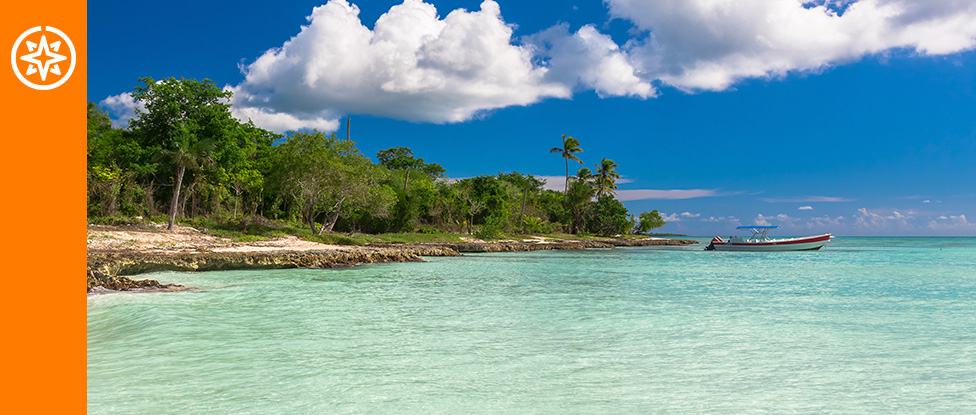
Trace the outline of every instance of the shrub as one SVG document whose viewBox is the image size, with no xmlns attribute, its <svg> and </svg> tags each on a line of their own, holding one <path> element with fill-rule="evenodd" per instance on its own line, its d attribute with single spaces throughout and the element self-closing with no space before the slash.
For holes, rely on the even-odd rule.
<svg viewBox="0 0 976 415">
<path fill-rule="evenodd" d="M 502 232 L 505 222 L 504 218 L 497 216 L 489 216 L 481 227 L 474 234 L 475 237 L 484 240 L 490 240 L 502 238 Z"/>
<path fill-rule="evenodd" d="M 523 232 L 527 234 L 552 234 L 556 229 L 555 225 L 537 217 L 532 216 L 523 217 Z"/>
</svg>

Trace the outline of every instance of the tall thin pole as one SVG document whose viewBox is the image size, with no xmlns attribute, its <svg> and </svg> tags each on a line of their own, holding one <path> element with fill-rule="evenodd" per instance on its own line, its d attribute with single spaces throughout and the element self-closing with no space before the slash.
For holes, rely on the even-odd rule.
<svg viewBox="0 0 976 415">
<path fill-rule="evenodd" d="M 350 139 L 350 129 L 349 131 L 350 125 L 350 121 L 351 117 L 347 117 L 347 141 L 351 140 Z"/>
</svg>

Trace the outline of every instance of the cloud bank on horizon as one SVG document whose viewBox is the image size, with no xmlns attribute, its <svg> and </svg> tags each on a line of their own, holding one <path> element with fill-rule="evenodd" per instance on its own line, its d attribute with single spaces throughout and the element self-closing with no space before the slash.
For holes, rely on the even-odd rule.
<svg viewBox="0 0 976 415">
<path fill-rule="evenodd" d="M 976 3 L 968 0 L 734 0 L 604 0 L 611 17 L 632 23 L 631 38 L 620 46 L 590 23 L 573 32 L 563 23 L 521 38 L 513 38 L 513 23 L 506 21 L 497 2 L 485 0 L 477 11 L 453 10 L 441 19 L 434 5 L 420 0 L 405 0 L 379 17 L 370 30 L 360 19 L 358 6 L 345 0 L 332 0 L 315 8 L 298 34 L 241 68 L 246 78 L 237 85 L 226 87 L 234 92 L 234 115 L 276 132 L 311 127 L 330 132 L 339 128 L 338 119 L 348 114 L 364 114 L 425 123 L 461 123 L 505 107 L 529 105 L 550 98 L 568 99 L 581 90 L 591 90 L 603 97 L 626 96 L 644 99 L 656 97 L 663 85 L 690 92 L 726 90 L 743 79 L 781 77 L 796 72 L 816 71 L 894 49 L 927 56 L 957 53 L 976 48 Z M 102 101 L 121 117 L 131 116 L 134 104 L 122 94 Z"/>
<path fill-rule="evenodd" d="M 702 229 L 701 224 L 715 224 L 722 225 L 708 227 L 722 232 L 733 231 L 736 226 L 749 225 L 778 225 L 782 235 L 797 235 L 815 233 L 837 232 L 838 229 L 857 235 L 872 236 L 884 236 L 898 234 L 922 234 L 970 236 L 976 229 L 976 222 L 970 222 L 964 214 L 956 215 L 935 215 L 931 212 L 921 212 L 910 209 L 902 210 L 888 208 L 870 209 L 862 207 L 855 210 L 851 215 L 798 217 L 783 213 L 772 215 L 757 214 L 753 219 L 738 218 L 734 216 L 717 217 L 688 212 L 676 213 L 661 212 L 662 217 L 668 224 L 666 229 L 671 232 L 697 232 Z"/>
</svg>

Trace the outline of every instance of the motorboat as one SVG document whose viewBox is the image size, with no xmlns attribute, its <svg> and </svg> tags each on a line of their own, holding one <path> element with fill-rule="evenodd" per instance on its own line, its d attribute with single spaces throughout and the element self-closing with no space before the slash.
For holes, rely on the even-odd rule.
<svg viewBox="0 0 976 415">
<path fill-rule="evenodd" d="M 789 251 L 818 250 L 828 243 L 832 237 L 831 233 L 811 236 L 788 238 L 770 238 L 767 234 L 769 230 L 778 228 L 778 226 L 738 226 L 737 230 L 748 230 L 752 232 L 752 236 L 731 236 L 727 239 L 716 236 L 705 249 L 720 251 L 751 251 L 756 252 Z"/>
</svg>

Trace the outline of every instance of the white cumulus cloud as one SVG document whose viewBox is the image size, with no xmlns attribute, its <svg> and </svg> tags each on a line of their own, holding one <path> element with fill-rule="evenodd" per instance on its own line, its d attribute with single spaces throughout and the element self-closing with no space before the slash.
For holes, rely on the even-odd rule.
<svg viewBox="0 0 976 415">
<path fill-rule="evenodd" d="M 499 4 L 492 0 L 482 2 L 478 10 L 456 9 L 441 17 L 434 5 L 420 0 L 403 0 L 373 22 L 362 22 L 359 8 L 347 0 L 331 0 L 313 10 L 295 35 L 243 67 L 244 81 L 225 87 L 234 93 L 233 115 L 276 131 L 306 128 L 336 130 L 339 118 L 349 114 L 364 114 L 418 122 L 441 123 L 463 122 L 505 107 L 530 105 L 549 98 L 569 99 L 579 90 L 592 90 L 602 97 L 623 96 L 646 99 L 658 96 L 662 84 L 690 92 L 728 89 L 742 79 L 783 77 L 796 72 L 814 72 L 894 50 L 922 56 L 946 55 L 976 48 L 976 0 L 604 0 L 612 17 L 631 23 L 630 38 L 618 44 L 591 22 L 574 31 L 561 22 L 537 33 L 514 37 L 514 24 L 504 20 Z M 103 101 L 119 119 L 132 116 L 122 94 Z M 812 197 L 794 199 L 812 202 L 848 201 L 842 198 Z"/>
<path fill-rule="evenodd" d="M 100 102 L 99 105 L 105 108 L 114 116 L 113 123 L 115 126 L 124 128 L 128 126 L 128 121 L 136 117 L 136 109 L 144 110 L 145 108 L 141 102 L 136 101 L 132 95 L 126 91 L 118 95 L 109 96 Z"/>
<path fill-rule="evenodd" d="M 689 219 L 701 217 L 701 213 L 693 213 L 685 211 L 687 212 L 678 213 L 664 214 L 663 219 L 667 222 L 678 222 L 684 219 Z"/>
<path fill-rule="evenodd" d="M 526 41 L 533 46 L 537 56 L 547 60 L 547 70 L 546 78 L 554 82 L 570 86 L 579 84 L 586 88 L 595 90 L 600 96 L 634 96 L 640 98 L 656 97 L 656 91 L 648 80 L 639 77 L 630 58 L 608 35 L 600 33 L 593 25 L 585 25 L 573 34 L 569 33 L 567 24 L 560 24 L 527 38 Z"/>
<path fill-rule="evenodd" d="M 681 218 L 679 214 L 675 213 L 667 214 L 662 213 L 662 219 L 666 222 L 680 222 Z"/>
<path fill-rule="evenodd" d="M 863 56 L 901 47 L 925 55 L 941 55 L 972 49 L 976 44 L 976 2 L 968 0 L 865 0 L 840 2 L 789 0 L 607 0 L 612 16 L 630 21 L 647 36 L 632 40 L 626 49 L 645 79 L 656 79 L 685 90 L 722 90 L 745 78 L 783 76 L 792 71 L 811 71 L 859 59 Z"/>
<path fill-rule="evenodd" d="M 344 0 L 332 0 L 314 9 L 299 33 L 279 47 L 267 51 L 254 62 L 244 67 L 245 81 L 232 87 L 236 114 L 239 118 L 252 117 L 259 125 L 294 128 L 304 123 L 326 126 L 344 114 L 354 113 L 375 115 L 420 122 L 448 123 L 466 121 L 485 111 L 517 105 L 528 105 L 549 97 L 570 97 L 571 87 L 546 80 L 547 69 L 533 64 L 530 48 L 512 43 L 512 27 L 502 19 L 498 3 L 486 0 L 478 11 L 454 10 L 442 19 L 433 5 L 419 0 L 407 0 L 393 7 L 376 21 L 372 30 L 362 24 L 357 6 Z"/>
</svg>

